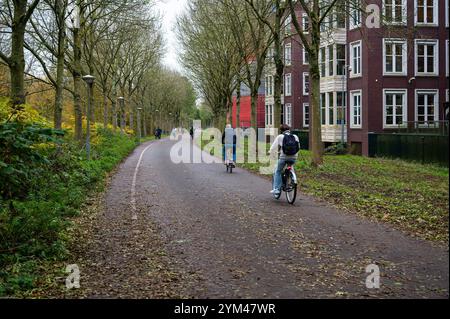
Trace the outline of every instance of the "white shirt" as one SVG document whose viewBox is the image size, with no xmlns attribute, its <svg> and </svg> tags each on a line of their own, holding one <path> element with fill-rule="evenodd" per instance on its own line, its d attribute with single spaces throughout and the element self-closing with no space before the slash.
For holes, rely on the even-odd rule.
<svg viewBox="0 0 450 319">
<path fill-rule="evenodd" d="M 283 147 L 284 135 L 284 134 L 280 134 L 275 140 L 273 144 L 270 149 L 270 153 L 273 154 L 274 152 L 278 152 L 279 148 L 281 148 L 280 154 L 280 158 L 295 158 L 295 160 L 298 156 L 298 154 L 292 156 L 288 156 L 284 154 L 282 147 Z M 297 135 L 294 135 L 297 142 L 300 143 L 299 139 Z M 289 132 L 285 132 L 286 135 L 287 134 L 291 135 L 291 133 Z"/>
</svg>

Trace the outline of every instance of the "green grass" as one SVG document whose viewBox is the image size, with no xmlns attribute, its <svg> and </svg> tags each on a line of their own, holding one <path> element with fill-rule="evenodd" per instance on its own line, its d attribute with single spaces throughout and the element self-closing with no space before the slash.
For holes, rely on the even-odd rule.
<svg viewBox="0 0 450 319">
<path fill-rule="evenodd" d="M 323 166 L 315 168 L 309 165 L 311 161 L 310 151 L 302 151 L 296 169 L 299 176 L 301 191 L 305 193 L 326 201 L 337 207 L 366 217 L 371 219 L 388 223 L 399 229 L 418 236 L 424 239 L 440 242 L 448 242 L 449 236 L 449 170 L 440 166 L 424 165 L 397 160 L 346 155 L 338 156 L 325 156 Z M 259 173 L 260 164 L 244 163 L 239 166 Z"/>
<path fill-rule="evenodd" d="M 48 268 L 53 264 L 65 259 L 68 253 L 66 246 L 69 240 L 67 231 L 72 223 L 72 219 L 78 215 L 89 195 L 102 187 L 106 177 L 137 145 L 136 140 L 125 135 L 117 134 L 107 130 L 101 130 L 94 138 L 92 152 L 92 157 L 90 161 L 85 160 L 85 152 L 68 139 L 63 142 L 59 149 L 46 150 L 49 163 L 43 166 L 39 175 L 35 177 L 26 198 L 0 199 L 0 296 L 22 296 L 46 284 L 45 279 L 49 272 L 56 271 Z"/>
</svg>

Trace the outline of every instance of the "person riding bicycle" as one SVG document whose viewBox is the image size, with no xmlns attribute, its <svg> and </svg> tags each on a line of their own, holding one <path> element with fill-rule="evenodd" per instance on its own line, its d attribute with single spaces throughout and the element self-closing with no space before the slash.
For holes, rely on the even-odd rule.
<svg viewBox="0 0 450 319">
<path fill-rule="evenodd" d="M 224 133 L 222 136 L 223 154 L 223 159 L 225 164 L 228 164 L 230 160 L 228 154 L 231 153 L 231 149 L 232 149 L 233 155 L 233 159 L 231 165 L 232 163 L 233 167 L 236 162 L 236 148 L 237 138 L 235 130 L 234 130 L 230 124 L 227 124 Z"/>
<path fill-rule="evenodd" d="M 155 135 L 156 139 L 161 139 L 162 133 L 162 129 L 161 129 L 158 127 L 155 131 Z"/>
<path fill-rule="evenodd" d="M 298 137 L 290 132 L 291 128 L 287 125 L 283 124 L 280 128 L 281 133 L 275 140 L 269 151 L 270 154 L 274 154 L 275 151 L 280 152 L 280 156 L 278 162 L 276 170 L 274 174 L 273 190 L 270 193 L 276 195 L 281 193 L 282 185 L 282 176 L 283 170 L 287 164 L 294 164 L 297 160 L 300 149 L 300 142 Z"/>
</svg>

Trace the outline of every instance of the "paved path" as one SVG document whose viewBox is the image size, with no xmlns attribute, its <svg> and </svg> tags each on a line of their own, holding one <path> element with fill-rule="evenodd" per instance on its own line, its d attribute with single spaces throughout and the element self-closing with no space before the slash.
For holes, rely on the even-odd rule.
<svg viewBox="0 0 450 319">
<path fill-rule="evenodd" d="M 174 298 L 178 297 L 201 298 L 411 298 L 448 297 L 449 279 L 448 249 L 434 246 L 428 242 L 412 238 L 388 226 L 371 222 L 351 214 L 342 212 L 302 195 L 294 208 L 283 201 L 274 201 L 270 195 L 270 182 L 266 179 L 238 168 L 233 175 L 226 174 L 224 166 L 217 164 L 172 164 L 169 155 L 173 142 L 164 140 L 140 146 L 125 162 L 114 177 L 105 197 L 106 209 L 95 221 L 87 241 L 79 247 L 78 260 L 74 260 L 82 265 L 82 295 L 89 298 Z M 381 270 L 381 290 L 366 289 L 366 266 L 377 263 Z"/>
</svg>

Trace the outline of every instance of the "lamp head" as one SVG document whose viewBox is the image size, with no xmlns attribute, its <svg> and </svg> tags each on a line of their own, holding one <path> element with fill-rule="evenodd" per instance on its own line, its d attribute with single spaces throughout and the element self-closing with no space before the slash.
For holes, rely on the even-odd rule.
<svg viewBox="0 0 450 319">
<path fill-rule="evenodd" d="M 94 83 L 95 81 L 95 77 L 91 75 L 86 75 L 81 78 L 86 82 L 86 83 L 90 85 Z"/>
</svg>

